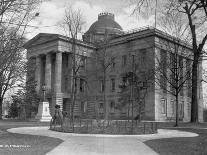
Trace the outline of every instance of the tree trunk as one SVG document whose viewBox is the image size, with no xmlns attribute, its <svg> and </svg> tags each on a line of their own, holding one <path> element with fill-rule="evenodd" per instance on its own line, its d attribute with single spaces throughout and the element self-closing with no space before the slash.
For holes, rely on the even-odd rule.
<svg viewBox="0 0 207 155">
<path fill-rule="evenodd" d="M 104 117 L 105 121 L 108 120 L 108 106 L 106 102 L 106 71 L 104 67 L 103 79 L 104 85 L 104 90 L 103 94 L 104 92 L 103 96 L 104 94 L 103 98 L 104 106 L 104 110 L 105 116 Z"/>
<path fill-rule="evenodd" d="M 194 53 L 194 59 L 192 67 L 192 95 L 191 110 L 191 122 L 198 122 L 198 93 L 197 89 L 198 85 L 197 86 L 198 76 L 198 65 L 199 55 L 196 53 L 198 52 Z"/>
<path fill-rule="evenodd" d="M 128 121 L 129 123 L 130 117 L 129 115 L 130 111 L 130 100 L 128 104 L 127 115 Z"/>
<path fill-rule="evenodd" d="M 72 92 L 71 90 L 72 97 L 71 112 L 71 121 L 73 128 L 73 132 L 74 130 L 74 109 L 76 93 L 76 70 L 75 72 L 76 66 L 75 67 L 76 63 L 76 58 L 75 53 L 76 55 L 75 43 L 75 39 L 73 39 L 72 50 L 73 55 L 72 66 Z"/>
<path fill-rule="evenodd" d="M 179 114 L 178 109 L 179 111 L 178 104 L 179 106 L 178 101 L 179 101 L 178 98 L 178 94 L 174 97 L 176 97 L 176 118 L 175 127 L 179 126 L 178 125 L 179 119 Z"/>
<path fill-rule="evenodd" d="M 141 105 L 142 104 L 141 101 L 139 101 L 139 118 L 138 118 L 139 122 L 141 122 L 141 118 L 142 116 L 141 116 L 141 110 L 142 110 L 142 107 L 141 106 L 143 106 Z M 139 99 L 140 100 L 140 99 Z"/>
<path fill-rule="evenodd" d="M 0 120 L 2 120 L 2 108 L 3 102 L 3 98 L 0 97 Z"/>
</svg>

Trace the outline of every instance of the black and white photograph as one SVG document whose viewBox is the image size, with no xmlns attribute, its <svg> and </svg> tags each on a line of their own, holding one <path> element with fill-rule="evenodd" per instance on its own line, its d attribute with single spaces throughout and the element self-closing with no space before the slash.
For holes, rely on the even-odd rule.
<svg viewBox="0 0 207 155">
<path fill-rule="evenodd" d="M 0 155 L 207 155 L 207 0 L 0 0 Z"/>
</svg>

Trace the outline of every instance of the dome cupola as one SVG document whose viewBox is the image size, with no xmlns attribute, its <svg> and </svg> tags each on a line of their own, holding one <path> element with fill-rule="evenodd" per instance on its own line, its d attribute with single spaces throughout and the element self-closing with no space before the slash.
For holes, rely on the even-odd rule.
<svg viewBox="0 0 207 155">
<path fill-rule="evenodd" d="M 92 24 L 88 30 L 83 36 L 83 40 L 89 42 L 97 42 L 103 40 L 106 33 L 108 34 L 106 35 L 110 37 L 113 36 L 123 34 L 122 28 L 115 20 L 114 14 L 110 13 L 107 13 L 103 12 L 105 13 L 100 13 L 98 16 L 98 20 Z"/>
</svg>

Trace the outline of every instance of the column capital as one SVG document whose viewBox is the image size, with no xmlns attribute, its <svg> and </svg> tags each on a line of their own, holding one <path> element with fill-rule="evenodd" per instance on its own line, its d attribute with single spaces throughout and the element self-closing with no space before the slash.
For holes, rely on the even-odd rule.
<svg viewBox="0 0 207 155">
<path fill-rule="evenodd" d="M 51 54 L 53 53 L 49 52 L 45 54 L 47 58 L 48 57 L 51 57 L 53 55 Z"/>
<path fill-rule="evenodd" d="M 59 50 L 54 53 L 63 53 L 63 51 L 59 51 Z"/>
<path fill-rule="evenodd" d="M 50 55 L 54 53 L 53 51 L 48 51 L 50 52 L 45 53 L 45 55 Z"/>
</svg>

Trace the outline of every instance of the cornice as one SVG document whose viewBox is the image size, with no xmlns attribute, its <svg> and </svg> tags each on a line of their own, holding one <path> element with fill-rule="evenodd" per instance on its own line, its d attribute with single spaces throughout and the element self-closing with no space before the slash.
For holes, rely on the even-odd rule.
<svg viewBox="0 0 207 155">
<path fill-rule="evenodd" d="M 43 33 L 39 33 L 39 34 L 32 38 L 32 39 L 25 43 L 23 47 L 26 49 L 28 49 L 34 46 L 33 43 L 35 43 L 35 41 L 36 41 L 41 37 L 48 37 L 51 39 L 47 40 L 46 40 L 37 44 L 35 44 L 35 46 L 37 45 L 41 45 L 46 43 L 58 40 L 62 40 L 63 41 L 72 43 L 72 38 L 67 37 L 59 34 L 55 34 Z M 96 46 L 90 43 L 84 42 L 80 40 L 76 40 L 76 44 L 82 46 L 94 49 L 96 49 Z"/>
<path fill-rule="evenodd" d="M 149 37 L 156 37 L 161 38 L 165 40 L 170 41 L 170 42 L 178 44 L 187 48 L 191 50 L 193 49 L 191 45 L 188 43 L 180 39 L 174 37 L 166 33 L 155 28 L 147 27 L 148 28 L 138 30 L 136 31 L 131 31 L 130 33 L 126 33 L 122 35 L 115 37 L 109 40 L 108 45 L 109 46 L 113 46 L 115 45 L 124 43 L 138 39 L 141 39 Z M 101 46 L 104 47 L 104 46 L 105 45 Z"/>
</svg>

